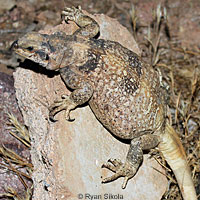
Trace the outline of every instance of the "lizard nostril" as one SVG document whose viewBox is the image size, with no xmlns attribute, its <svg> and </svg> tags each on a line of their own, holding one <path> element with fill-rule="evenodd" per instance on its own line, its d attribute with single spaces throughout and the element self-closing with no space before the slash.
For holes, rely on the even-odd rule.
<svg viewBox="0 0 200 200">
<path fill-rule="evenodd" d="M 46 58 L 44 59 L 49 60 L 49 56 L 50 55 L 46 54 Z"/>
</svg>

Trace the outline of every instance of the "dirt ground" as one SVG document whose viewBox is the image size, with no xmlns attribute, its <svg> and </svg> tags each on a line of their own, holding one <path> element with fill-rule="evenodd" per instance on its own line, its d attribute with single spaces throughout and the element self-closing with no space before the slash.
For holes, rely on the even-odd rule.
<svg viewBox="0 0 200 200">
<path fill-rule="evenodd" d="M 82 9 L 87 10 L 90 14 L 103 13 L 113 18 L 115 18 L 131 32 L 141 48 L 143 58 L 146 62 L 150 63 L 156 68 L 160 70 L 163 76 L 164 83 L 168 89 L 169 99 L 169 117 L 174 127 L 180 135 L 186 151 L 197 191 L 200 200 L 200 100 L 200 9 L 200 0 L 141 0 L 124 1 L 120 0 L 103 0 L 99 1 L 91 0 L 76 0 L 72 1 L 64 0 L 52 0 L 48 1 L 42 0 L 0 0 L 0 72 L 4 72 L 4 79 L 10 79 L 8 84 L 13 87 L 13 83 L 9 83 L 12 78 L 12 74 L 18 64 L 10 48 L 13 42 L 26 33 L 32 31 L 38 31 L 43 29 L 47 26 L 49 27 L 57 25 L 61 23 L 61 19 L 60 14 L 64 7 L 68 7 L 81 5 Z M 2 137 L 1 141 L 6 147 L 10 148 L 26 158 L 30 162 L 29 155 L 26 148 L 21 144 L 12 142 L 12 146 L 7 135 L 9 131 L 5 128 L 7 125 L 7 117 L 5 117 L 5 109 L 1 108 L 0 118 L 4 125 L 0 126 L 0 130 Z M 19 186 L 14 189 L 20 194 L 31 186 L 29 178 L 23 180 L 14 174 L 9 172 L 10 168 L 8 168 L 4 171 L 9 173 L 7 183 L 15 181 L 16 185 L 20 182 Z M 166 193 L 163 199 L 181 199 L 179 191 L 173 175 L 170 171 L 166 171 L 169 178 L 169 189 Z M 0 169 L 4 165 L 9 164 L 2 158 L 0 158 Z M 10 99 L 6 98 L 3 105 L 13 106 L 15 104 L 9 105 Z M 5 192 L 4 188 L 0 185 L 0 193 Z M 15 192 L 6 190 L 11 195 Z M 20 112 L 17 117 L 21 120 Z M 24 181 L 27 182 L 25 185 L 20 183 Z M 16 113 L 16 107 L 12 109 Z M 9 177 L 15 176 L 14 180 Z"/>
</svg>

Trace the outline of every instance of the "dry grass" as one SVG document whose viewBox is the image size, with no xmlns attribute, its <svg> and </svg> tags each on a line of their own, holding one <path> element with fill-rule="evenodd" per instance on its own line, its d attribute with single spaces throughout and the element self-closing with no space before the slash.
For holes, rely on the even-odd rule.
<svg viewBox="0 0 200 200">
<path fill-rule="evenodd" d="M 13 151 L 11 149 L 7 148 L 2 144 L 0 147 L 0 155 L 4 162 L 0 162 L 0 167 L 12 172 L 12 173 L 16 174 L 20 182 L 23 184 L 24 188 L 24 193 L 23 197 L 19 195 L 17 191 L 16 191 L 12 188 L 5 188 L 5 193 L 1 194 L 0 193 L 0 198 L 2 197 L 10 199 L 19 200 L 27 200 L 31 199 L 32 193 L 33 188 L 27 185 L 26 180 L 32 181 L 31 176 L 31 174 L 33 170 L 33 165 L 24 158 L 23 158 L 19 155 Z M 19 123 L 19 122 L 15 116 L 11 114 L 8 114 L 9 118 L 9 122 L 8 122 L 10 130 L 10 134 L 20 141 L 22 143 L 27 147 L 30 148 L 30 140 L 29 133 L 25 126 Z M 25 169 L 26 173 L 21 171 L 23 170 L 21 169 Z"/>
<path fill-rule="evenodd" d="M 25 126 L 21 125 L 18 120 L 17 120 L 13 114 L 8 114 L 9 118 L 9 122 L 11 130 L 10 129 L 10 134 L 14 136 L 14 137 L 20 141 L 26 146 L 30 148 L 30 138 L 29 133 Z"/>
</svg>

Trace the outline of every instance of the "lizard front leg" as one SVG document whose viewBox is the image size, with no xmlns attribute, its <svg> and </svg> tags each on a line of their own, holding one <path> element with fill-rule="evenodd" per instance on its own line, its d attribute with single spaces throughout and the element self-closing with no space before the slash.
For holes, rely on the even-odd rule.
<svg viewBox="0 0 200 200">
<path fill-rule="evenodd" d="M 54 121 L 54 115 L 62 110 L 66 110 L 65 116 L 66 114 L 66 118 L 69 122 L 71 120 L 70 115 L 70 111 L 74 109 L 79 105 L 81 105 L 87 102 L 91 97 L 93 93 L 93 89 L 91 85 L 86 81 L 81 77 L 83 76 L 78 75 L 71 70 L 70 67 L 67 67 L 60 69 L 61 76 L 68 87 L 75 90 L 69 95 L 71 96 L 63 95 L 62 96 L 61 100 L 56 101 L 51 105 L 49 109 L 50 111 L 49 115 L 50 119 Z"/>
<path fill-rule="evenodd" d="M 88 16 L 83 13 L 80 6 L 77 8 L 74 7 L 70 8 L 65 7 L 63 12 L 62 10 L 62 15 L 66 21 L 70 20 L 75 22 L 80 28 L 76 31 L 75 31 L 73 35 L 80 36 L 86 38 L 91 38 L 95 36 L 96 36 L 100 29 L 98 24 L 95 20 Z"/>
<path fill-rule="evenodd" d="M 108 182 L 113 181 L 120 177 L 124 177 L 124 180 L 122 186 L 123 190 L 126 187 L 128 180 L 132 178 L 136 173 L 143 159 L 143 150 L 149 149 L 153 148 L 157 146 L 159 142 L 159 138 L 156 136 L 151 134 L 147 134 L 141 136 L 137 138 L 132 139 L 125 163 L 122 162 L 118 159 L 109 159 L 107 163 L 102 165 L 103 168 L 107 168 L 112 171 L 116 173 L 110 177 L 106 178 L 105 178 L 101 181 L 104 183 Z"/>
</svg>

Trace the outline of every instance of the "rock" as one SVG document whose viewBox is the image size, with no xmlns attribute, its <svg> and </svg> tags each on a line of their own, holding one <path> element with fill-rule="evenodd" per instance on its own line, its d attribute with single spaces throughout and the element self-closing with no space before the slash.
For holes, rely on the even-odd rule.
<svg viewBox="0 0 200 200">
<path fill-rule="evenodd" d="M 0 0 L 0 5 L 1 5 L 0 9 L 0 13 L 3 13 L 3 11 L 8 10 L 9 10 L 15 6 L 16 5 L 16 1 L 14 0 L 5 0 L 7 1 L 3 0 Z"/>
<path fill-rule="evenodd" d="M 54 123 L 48 121 L 48 108 L 56 98 L 60 98 L 60 95 L 70 93 L 65 86 L 59 75 L 49 77 L 45 74 L 34 72 L 37 70 L 30 70 L 23 68 L 18 68 L 14 74 L 16 93 L 19 105 L 23 114 L 25 123 L 29 128 L 32 140 L 32 160 L 35 170 L 33 174 L 34 188 L 33 200 L 62 199 L 72 200 L 77 199 L 89 199 L 89 195 L 101 195 L 101 200 L 105 194 L 105 199 L 122 198 L 127 200 L 146 199 L 160 199 L 165 191 L 167 185 L 167 181 L 165 176 L 157 171 L 164 171 L 159 164 L 153 159 L 148 159 L 148 155 L 146 155 L 143 163 L 136 176 L 128 182 L 127 189 L 121 190 L 122 178 L 107 184 L 101 184 L 101 176 L 109 176 L 110 172 L 105 169 L 101 169 L 101 165 L 106 162 L 109 158 L 121 158 L 124 162 L 129 146 L 119 141 L 110 134 L 101 124 L 96 118 L 88 106 L 79 108 L 71 113 L 71 117 L 75 117 L 75 121 L 69 122 L 64 119 L 63 111 L 56 115 L 58 121 Z M 103 15 L 95 15 L 94 18 L 99 22 L 101 29 L 100 37 L 103 38 L 117 41 L 139 54 L 140 52 L 136 43 L 130 33 L 115 20 Z M 58 31 L 63 31 L 71 35 L 77 27 L 73 22 L 67 24 L 63 22 L 62 24 L 50 29 L 43 30 L 43 33 L 49 34 Z M 33 67 L 38 67 L 36 63 Z"/>
</svg>

